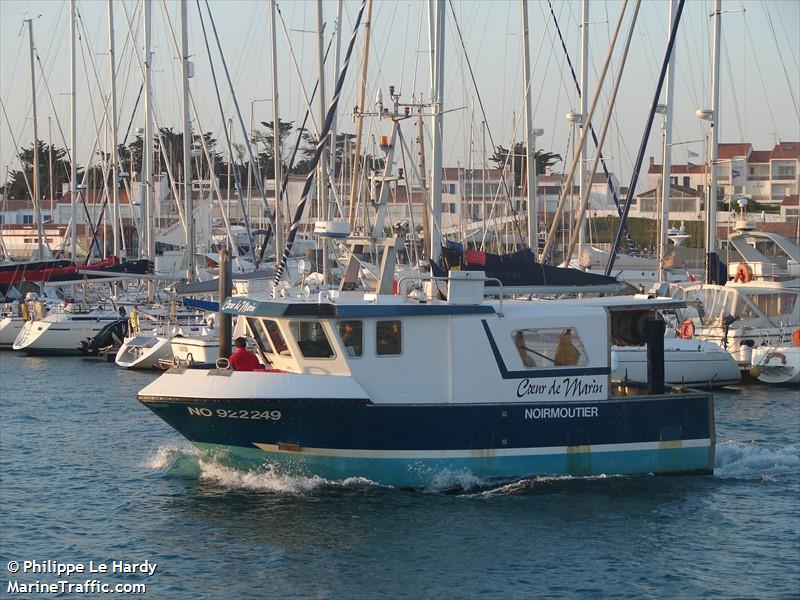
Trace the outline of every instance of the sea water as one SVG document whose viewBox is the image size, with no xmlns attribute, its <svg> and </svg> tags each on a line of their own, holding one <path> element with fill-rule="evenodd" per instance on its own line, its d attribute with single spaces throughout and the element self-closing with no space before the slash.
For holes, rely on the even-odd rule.
<svg viewBox="0 0 800 600">
<path fill-rule="evenodd" d="M 56 581 L 146 584 L 147 598 L 699 598 L 800 598 L 800 395 L 797 390 L 750 384 L 716 393 L 717 444 L 715 476 L 698 477 L 529 478 L 489 485 L 465 473 L 442 473 L 435 486 L 419 491 L 398 490 L 356 478 L 339 481 L 282 475 L 268 467 L 242 471 L 195 449 L 135 399 L 137 391 L 156 376 L 79 358 L 33 358 L 3 352 L 0 363 L 0 597 L 10 596 L 9 582 L 46 585 Z M 84 572 L 67 576 L 23 570 L 26 560 L 83 566 Z M 142 571 L 122 571 L 122 566 L 138 565 Z"/>
</svg>

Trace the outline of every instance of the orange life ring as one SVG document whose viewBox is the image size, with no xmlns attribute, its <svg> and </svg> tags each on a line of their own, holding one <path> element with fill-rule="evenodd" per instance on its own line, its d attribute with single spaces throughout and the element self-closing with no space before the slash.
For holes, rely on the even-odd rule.
<svg viewBox="0 0 800 600">
<path fill-rule="evenodd" d="M 749 283 L 752 279 L 752 272 L 749 266 L 745 263 L 739 263 L 737 267 L 735 277 L 733 281 L 736 283 L 741 282 L 745 283 Z"/>
<path fill-rule="evenodd" d="M 795 346 L 800 346 L 800 328 L 796 328 L 793 332 L 792 337 L 792 344 Z"/>
<path fill-rule="evenodd" d="M 680 337 L 683 339 L 692 339 L 694 335 L 694 324 L 692 320 L 688 319 L 682 322 L 680 330 Z"/>
</svg>

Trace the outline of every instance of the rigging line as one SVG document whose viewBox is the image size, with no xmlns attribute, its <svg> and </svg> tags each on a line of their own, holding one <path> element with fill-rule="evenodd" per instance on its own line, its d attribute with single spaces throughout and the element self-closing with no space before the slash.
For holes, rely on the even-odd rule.
<svg viewBox="0 0 800 600">
<path fill-rule="evenodd" d="M 286 24 L 283 18 L 283 15 L 277 3 L 276 4 L 276 11 L 279 17 L 288 48 L 297 76 L 298 84 L 305 101 L 307 113 L 310 111 L 311 125 L 313 129 L 313 133 L 319 137 L 319 127 L 311 109 L 311 102 L 304 84 L 300 67 L 297 61 Z"/>
<path fill-rule="evenodd" d="M 331 99 L 322 130 L 319 137 L 318 143 L 311 161 L 311 169 L 307 176 L 286 242 L 280 263 L 276 268 L 273 280 L 273 285 L 277 286 L 283 274 L 295 240 L 311 186 L 315 177 L 316 166 L 327 143 L 328 133 L 338 106 L 339 99 L 351 58 L 354 46 L 367 0 L 362 0 L 349 43 L 340 71 L 333 95 Z"/>
<path fill-rule="evenodd" d="M 647 145 L 658 101 L 660 97 L 667 69 L 677 35 L 678 29 L 686 0 L 678 0 L 678 4 L 668 41 L 654 95 L 650 105 L 650 109 L 629 185 L 626 198 L 624 211 L 620 219 L 614 241 L 610 249 L 610 255 L 604 274 L 609 277 L 613 267 L 624 230 L 625 222 L 628 216 Z"/>
<path fill-rule="evenodd" d="M 750 46 L 751 52 L 756 64 L 756 71 L 759 77 L 762 89 L 765 93 L 764 95 L 766 103 L 771 120 L 772 126 L 774 131 L 778 131 L 777 122 L 770 101 L 770 94 L 766 92 L 769 89 L 766 85 L 763 74 L 763 71 L 760 64 L 748 23 L 745 20 L 744 24 L 745 30 L 745 36 Z"/>
<path fill-rule="evenodd" d="M 497 147 L 490 127 L 481 95 L 475 77 L 471 62 L 466 49 L 461 31 L 460 26 L 456 17 L 452 0 L 449 0 L 449 3 L 458 35 L 459 40 L 465 57 L 472 82 L 477 95 L 479 104 L 493 150 L 497 153 Z M 521 240 L 524 240 L 519 222 L 518 223 L 511 198 L 512 196 L 505 179 L 501 177 L 502 185 L 506 194 L 507 203 L 513 218 L 513 224 Z M 512 143 L 512 148 L 509 149 L 509 154 L 507 160 L 513 152 L 513 140 Z"/>
<path fill-rule="evenodd" d="M 16 138 L 12 129 L 10 120 L 6 111 L 5 104 L 0 98 L 0 107 L 2 110 L 15 148 L 18 147 L 17 144 Z M 21 162 L 21 152 L 15 156 L 20 162 L 21 172 L 29 194 L 30 198 L 33 199 L 33 194 L 30 183 L 28 179 L 27 174 Z"/>
<path fill-rule="evenodd" d="M 48 80 L 45 76 L 43 70 L 44 68 L 39 57 L 38 52 L 35 52 L 35 57 L 42 72 L 42 76 L 51 108 L 54 114 L 58 131 L 61 137 L 61 140 L 65 148 L 67 157 L 71 162 L 71 156 L 61 124 L 53 99 Z M 67 173 L 68 174 L 69 170 L 63 161 L 59 161 L 62 165 Z M 52 140 L 50 140 L 50 144 L 52 147 Z"/>
<path fill-rule="evenodd" d="M 218 50 L 221 59 L 231 95 L 233 98 L 239 123 L 245 139 L 245 143 L 253 170 L 256 175 L 254 178 L 259 189 L 261 195 L 265 213 L 270 220 L 274 222 L 274 215 L 271 210 L 268 203 L 266 193 L 260 171 L 255 160 L 247 131 L 245 126 L 234 90 L 227 65 L 208 0 L 205 0 L 205 4 Z"/>
<path fill-rule="evenodd" d="M 196 5 L 200 21 L 205 46 L 211 71 L 215 94 L 221 117 L 223 121 L 222 126 L 226 142 L 229 157 L 232 157 L 233 151 L 228 128 L 225 124 L 224 119 L 224 114 L 218 82 L 210 47 L 202 11 L 199 0 L 196 0 Z M 239 177 L 239 168 L 233 170 L 236 189 L 240 191 L 238 195 L 246 230 L 248 236 L 248 240 L 252 239 L 252 232 L 249 218 L 245 209 L 243 197 L 241 191 L 241 183 Z M 248 244 L 254 265 L 258 268 L 259 263 L 256 259 L 254 245 Z M 220 206 L 222 214 L 225 219 L 229 236 L 230 234 L 230 224 L 226 212 L 222 207 L 222 203 L 220 200 Z M 231 248 L 236 249 L 238 255 L 238 248 L 231 234 Z M 227 202 L 231 199 L 226 198 Z"/>
<path fill-rule="evenodd" d="M 795 73 L 800 72 L 800 64 L 794 54 L 794 49 L 792 44 L 792 40 L 797 41 L 797 37 L 792 38 L 786 29 L 786 24 L 783 19 L 778 18 L 778 22 L 781 26 L 783 32 L 787 42 L 786 47 L 788 48 L 790 56 L 793 64 L 791 65 L 795 67 Z M 742 10 L 743 15 L 745 14 L 743 5 Z"/>
<path fill-rule="evenodd" d="M 566 57 L 569 67 L 579 97 L 582 91 L 577 76 L 562 35 L 561 30 L 553 10 L 552 1 L 548 0 L 550 11 L 560 39 L 562 48 Z M 604 157 L 601 151 L 600 156 L 600 161 L 606 181 L 619 215 L 621 216 L 622 212 L 622 208 L 620 204 L 617 191 L 614 185 Z M 593 125 L 589 122 L 589 129 L 594 145 L 598 147 L 598 139 Z"/>
<path fill-rule="evenodd" d="M 776 33 L 773 24 L 769 8 L 765 0 L 762 0 L 762 4 L 764 8 L 768 21 L 772 35 L 784 74 L 787 86 L 799 121 L 800 119 L 800 109 L 798 109 L 798 105 L 795 96 L 793 86 L 789 77 L 780 47 L 778 42 Z"/>
<path fill-rule="evenodd" d="M 159 166 L 163 162 L 167 172 L 167 176 L 174 199 L 180 198 L 177 188 L 177 181 L 173 173 L 170 162 L 167 158 L 165 153 L 159 152 Z M 157 137 L 160 148 L 168 148 L 164 141 L 163 133 L 159 125 L 158 110 L 155 102 L 153 102 L 152 111 L 152 117 L 154 128 L 154 132 Z M 134 56 L 144 79 L 145 73 L 145 66 L 139 53 L 138 47 L 134 44 L 132 48 Z M 186 224 L 181 207 L 181 203 L 176 202 L 179 219 L 184 232 L 186 231 Z M 134 27 L 129 16 L 124 2 L 121 4 L 129 30 Z"/>
<path fill-rule="evenodd" d="M 741 115 L 738 100 L 736 93 L 736 86 L 734 80 L 734 72 L 731 67 L 730 56 L 728 49 L 726 37 L 723 29 L 721 38 L 724 49 L 724 52 L 728 69 L 729 82 L 736 116 L 740 142 L 744 142 L 745 141 Z"/>
</svg>

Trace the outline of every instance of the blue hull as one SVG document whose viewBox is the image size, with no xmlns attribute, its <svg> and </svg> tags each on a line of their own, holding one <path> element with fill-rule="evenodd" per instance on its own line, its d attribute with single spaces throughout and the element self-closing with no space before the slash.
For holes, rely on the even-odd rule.
<svg viewBox="0 0 800 600">
<path fill-rule="evenodd" d="M 714 416 L 712 396 L 702 393 L 687 394 L 629 398 L 583 403 L 447 405 L 376 405 L 364 400 L 320 399 L 254 399 L 226 400 L 140 397 L 140 401 L 197 446 L 206 449 L 224 449 L 230 460 L 250 464 L 274 463 L 285 472 L 336 479 L 361 476 L 379 483 L 402 487 L 426 486 L 449 474 L 466 474 L 482 479 L 503 479 L 535 475 L 578 476 L 656 473 L 663 474 L 712 473 L 714 460 Z"/>
</svg>

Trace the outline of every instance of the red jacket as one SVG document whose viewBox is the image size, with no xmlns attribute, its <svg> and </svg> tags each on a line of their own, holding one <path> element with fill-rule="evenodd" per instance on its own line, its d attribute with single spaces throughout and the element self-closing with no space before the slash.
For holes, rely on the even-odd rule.
<svg viewBox="0 0 800 600">
<path fill-rule="evenodd" d="M 237 348 L 237 350 L 231 355 L 229 360 L 232 369 L 236 371 L 254 371 L 262 368 L 256 356 L 245 348 Z"/>
</svg>

